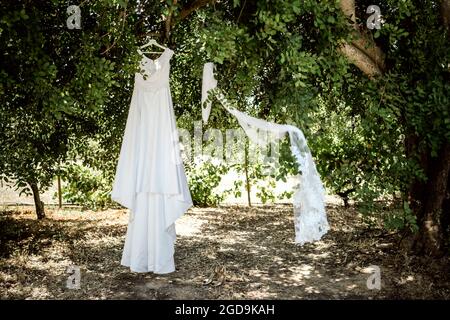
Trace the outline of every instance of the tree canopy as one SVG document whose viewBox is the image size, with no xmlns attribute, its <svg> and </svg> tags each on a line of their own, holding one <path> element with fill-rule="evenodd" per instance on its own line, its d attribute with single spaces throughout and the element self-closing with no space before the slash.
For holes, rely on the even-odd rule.
<svg viewBox="0 0 450 320">
<path fill-rule="evenodd" d="M 375 3 L 366 0 L 316 1 L 309 0 L 233 1 L 139 1 L 109 0 L 80 2 L 81 29 L 68 29 L 67 1 L 4 1 L 0 14 L 0 40 L 2 58 L 0 62 L 0 174 L 4 179 L 13 178 L 24 191 L 32 187 L 35 196 L 49 185 L 62 164 L 75 154 L 112 177 L 125 122 L 135 74 L 138 70 L 138 55 L 135 49 L 149 38 L 155 38 L 175 50 L 172 66 L 171 82 L 174 104 L 179 126 L 192 131 L 194 122 L 201 119 L 200 82 L 203 63 L 210 61 L 216 64 L 219 85 L 240 110 L 271 121 L 294 124 L 304 131 L 327 188 L 347 200 L 351 199 L 368 212 L 376 212 L 375 200 L 388 195 L 400 200 L 404 212 L 388 220 L 393 227 L 418 230 L 417 250 L 440 254 L 450 239 L 448 209 L 450 146 L 450 100 L 449 1 L 426 0 L 386 1 Z M 221 129 L 236 125 L 223 109 L 215 107 L 208 126 Z M 381 29 L 367 29 L 366 21 L 371 14 L 365 10 L 374 3 L 380 7 L 382 20 Z M 98 144 L 99 152 L 92 154 L 88 145 L 93 138 Z"/>
</svg>

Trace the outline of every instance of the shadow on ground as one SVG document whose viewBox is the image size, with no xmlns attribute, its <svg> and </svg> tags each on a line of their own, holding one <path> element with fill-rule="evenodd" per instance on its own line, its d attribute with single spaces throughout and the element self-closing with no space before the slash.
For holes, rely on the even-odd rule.
<svg viewBox="0 0 450 320">
<path fill-rule="evenodd" d="M 133 273 L 120 265 L 120 261 L 128 216 L 125 210 L 89 211 L 50 211 L 45 221 L 36 221 L 31 211 L 5 211 L 0 214 L 0 285 L 1 299 L 257 299 L 449 299 L 450 293 L 448 258 L 437 261 L 410 255 L 400 241 L 400 235 L 387 233 L 377 223 L 369 229 L 354 208 L 347 209 L 337 206 L 328 206 L 327 211 L 332 230 L 320 241 L 300 247 L 294 243 L 293 213 L 290 204 L 252 207 L 232 206 L 217 208 L 192 208 L 177 224 L 178 236 L 175 255 L 177 272 L 167 275 L 143 274 Z M 81 270 L 80 289 L 67 289 L 68 275 L 66 271 L 69 265 L 77 265 Z M 381 290 L 368 290 L 367 280 L 372 274 L 368 266 L 378 266 L 381 271 Z"/>
</svg>

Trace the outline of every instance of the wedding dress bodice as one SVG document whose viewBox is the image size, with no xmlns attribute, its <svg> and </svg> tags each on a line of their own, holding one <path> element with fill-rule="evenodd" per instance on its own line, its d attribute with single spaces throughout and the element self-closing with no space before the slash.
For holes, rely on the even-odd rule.
<svg viewBox="0 0 450 320">
<path fill-rule="evenodd" d="M 167 88 L 169 87 L 170 60 L 174 53 L 170 48 L 166 48 L 159 57 L 155 59 L 151 59 L 147 57 L 139 50 L 137 51 L 142 57 L 140 64 L 141 69 L 143 70 L 143 74 L 139 73 L 135 73 L 135 83 L 139 88 L 147 91 L 151 91 L 159 89 L 164 87 Z"/>
</svg>

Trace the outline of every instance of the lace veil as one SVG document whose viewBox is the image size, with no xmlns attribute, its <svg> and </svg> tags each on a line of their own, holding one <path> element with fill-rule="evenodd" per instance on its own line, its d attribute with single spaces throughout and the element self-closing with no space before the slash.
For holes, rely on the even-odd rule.
<svg viewBox="0 0 450 320">
<path fill-rule="evenodd" d="M 220 102 L 227 111 L 235 117 L 251 141 L 260 145 L 267 144 L 267 139 L 261 139 L 261 132 L 265 133 L 273 139 L 277 140 L 288 134 L 290 139 L 290 148 L 299 166 L 301 172 L 296 177 L 297 183 L 295 187 L 293 200 L 294 212 L 295 236 L 295 242 L 301 245 L 305 243 L 320 240 L 323 235 L 328 232 L 329 228 L 325 208 L 325 191 L 310 151 L 307 145 L 307 142 L 302 131 L 295 126 L 278 124 L 252 117 L 234 108 L 228 101 L 223 94 L 217 87 L 217 81 L 214 77 L 212 63 L 206 63 L 203 71 L 202 94 L 202 105 L 203 107 L 209 90 L 213 90 L 214 95 Z M 211 101 L 202 110 L 202 117 L 205 124 L 207 122 L 211 108 Z"/>
</svg>

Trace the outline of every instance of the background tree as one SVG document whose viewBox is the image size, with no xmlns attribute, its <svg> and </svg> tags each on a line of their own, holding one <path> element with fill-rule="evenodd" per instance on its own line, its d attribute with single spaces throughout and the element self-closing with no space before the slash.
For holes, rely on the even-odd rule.
<svg viewBox="0 0 450 320">
<path fill-rule="evenodd" d="M 7 176 L 45 185 L 55 171 L 51 164 L 63 160 L 69 149 L 111 177 L 116 163 L 131 94 L 132 82 L 138 59 L 135 48 L 152 36 L 176 51 L 172 61 L 171 85 L 176 116 L 180 127 L 193 131 L 193 122 L 201 119 L 200 92 L 202 65 L 209 60 L 216 63 L 219 86 L 241 110 L 270 121 L 294 124 L 304 131 L 323 178 L 330 191 L 340 194 L 346 202 L 351 199 L 365 212 L 375 215 L 377 200 L 392 196 L 399 199 L 404 214 L 395 221 L 398 228 L 418 229 L 416 251 L 440 255 L 449 242 L 448 193 L 449 177 L 449 54 L 448 45 L 449 1 L 428 0 L 386 1 L 379 3 L 384 21 L 380 30 L 366 28 L 367 8 L 373 1 L 332 0 L 316 2 L 311 0 L 229 1 L 112 1 L 82 2 L 83 26 L 80 31 L 66 30 L 64 18 L 55 24 L 55 17 L 65 16 L 65 3 L 55 1 L 43 6 L 20 1 L 8 3 L 2 17 L 0 37 L 5 48 L 0 73 L 2 80 L 2 128 L 1 172 Z M 222 129 L 238 125 L 221 107 L 215 105 L 208 126 Z M 87 156 L 91 139 L 98 141 L 101 151 L 98 156 Z M 42 138 L 53 134 L 55 141 Z M 285 160 L 286 173 L 291 165 Z M 37 157 L 44 154 L 52 159 Z M 38 39 L 31 41 L 31 33 Z M 26 17 L 33 23 L 24 23 Z"/>
<path fill-rule="evenodd" d="M 385 22 L 380 30 L 369 30 L 366 26 L 366 10 L 372 1 L 320 1 L 302 1 L 214 2 L 214 6 L 207 6 L 195 13 L 197 19 L 183 20 L 172 28 L 172 34 L 188 25 L 196 24 L 201 40 L 194 43 L 190 52 L 199 52 L 218 65 L 219 84 L 236 103 L 253 115 L 280 122 L 292 122 L 306 131 L 328 186 L 341 179 L 336 191 L 346 198 L 351 196 L 370 211 L 374 211 L 374 200 L 387 194 L 400 195 L 404 212 L 403 226 L 418 227 L 416 251 L 440 255 L 449 241 L 448 217 L 449 125 L 448 105 L 449 101 L 448 1 L 387 1 L 379 4 Z M 325 127 L 321 117 L 316 116 L 322 108 L 329 115 L 336 114 L 342 128 L 341 133 L 332 132 L 334 122 Z M 336 133 L 340 136 L 342 147 L 336 145 Z M 325 166 L 320 155 L 327 155 Z M 247 106 L 243 101 L 252 101 Z"/>
<path fill-rule="evenodd" d="M 449 39 L 449 1 L 387 1 L 382 5 L 383 17 L 386 22 L 380 30 L 368 35 L 360 31 L 361 25 L 357 23 L 358 14 L 368 5 L 368 1 L 357 1 L 341 0 L 341 8 L 353 23 L 354 35 L 352 42 L 343 44 L 342 51 L 363 73 L 378 81 L 370 86 L 374 88 L 373 94 L 377 96 L 380 102 L 378 112 L 383 127 L 397 125 L 401 131 L 400 139 L 404 144 L 404 155 L 408 161 L 408 169 L 401 176 L 405 187 L 404 191 L 417 218 L 420 229 L 415 242 L 417 251 L 440 255 L 449 240 L 449 219 L 448 215 L 450 156 L 449 79 L 449 66 L 450 54 L 448 49 Z"/>
<path fill-rule="evenodd" d="M 64 163 L 69 150 L 82 147 L 84 138 L 95 134 L 100 131 L 102 118 L 109 111 L 107 107 L 115 107 L 114 101 L 119 102 L 120 89 L 127 91 L 127 87 L 118 86 L 117 78 L 122 86 L 134 69 L 133 61 L 126 57 L 128 52 L 127 46 L 132 40 L 125 31 L 126 10 L 112 2 L 98 3 L 91 6 L 82 6 L 82 29 L 70 29 L 66 26 L 67 12 L 67 1 L 47 1 L 38 3 L 26 1 L 3 1 L 0 16 L 0 38 L 2 56 L 0 60 L 1 95 L 0 112 L 1 116 L 0 137 L 0 174 L 5 180 L 13 177 L 16 187 L 22 192 L 29 193 L 31 188 L 34 197 L 38 219 L 45 216 L 43 204 L 40 200 L 39 193 L 49 187 L 60 163 Z M 121 50 L 113 55 L 105 55 L 119 42 Z M 114 43 L 109 42 L 112 37 Z"/>
</svg>

